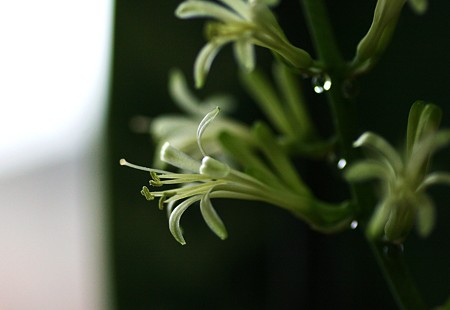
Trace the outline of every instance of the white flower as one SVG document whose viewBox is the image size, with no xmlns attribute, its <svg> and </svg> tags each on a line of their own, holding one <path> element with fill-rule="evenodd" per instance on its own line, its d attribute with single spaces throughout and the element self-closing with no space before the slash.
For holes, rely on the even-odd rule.
<svg viewBox="0 0 450 310">
<path fill-rule="evenodd" d="M 204 117 L 197 129 L 197 145 L 203 155 L 203 160 L 197 160 L 166 142 L 161 149 L 161 160 L 180 169 L 182 173 L 177 173 L 133 165 L 122 159 L 119 164 L 149 172 L 151 176 L 150 185 L 158 189 L 164 185 L 178 185 L 178 188 L 152 191 L 145 185 L 140 193 L 149 201 L 159 197 L 159 206 L 161 210 L 166 204 L 169 216 L 169 229 L 176 240 L 182 244 L 186 244 L 180 225 L 180 219 L 184 212 L 192 205 L 199 201 L 201 213 L 208 227 L 223 240 L 227 237 L 227 232 L 224 224 L 211 204 L 211 198 L 222 198 L 261 201 L 287 209 L 306 221 L 314 228 L 328 232 L 347 227 L 351 220 L 351 210 L 348 203 L 333 205 L 317 201 L 300 178 L 284 153 L 278 148 L 274 138 L 268 128 L 263 125 L 257 126 L 256 135 L 262 151 L 275 168 L 272 172 L 266 165 L 252 153 L 251 147 L 238 137 L 230 135 L 222 137 L 221 142 L 228 145 L 228 150 L 235 154 L 235 160 L 251 163 L 248 167 L 249 173 L 243 173 L 216 159 L 206 154 L 203 144 L 202 137 L 206 129 L 215 118 L 219 111 L 217 107 Z"/>
<path fill-rule="evenodd" d="M 272 50 L 292 66 L 300 70 L 309 70 L 313 61 L 308 53 L 290 44 L 268 6 L 275 4 L 279 1 L 237 0 L 221 0 L 224 6 L 212 2 L 199 0 L 187 0 L 180 4 L 176 11 L 176 15 L 180 18 L 210 18 L 218 21 L 209 24 L 207 29 L 209 41 L 198 54 L 194 67 L 194 74 L 197 87 L 202 87 L 215 57 L 222 47 L 229 43 L 234 42 L 234 51 L 236 59 L 243 69 L 250 71 L 255 67 L 254 45 L 265 47 Z"/>
<path fill-rule="evenodd" d="M 450 130 L 436 130 L 440 120 L 440 111 L 437 106 L 416 101 L 411 110 L 408 125 L 406 153 L 402 157 L 385 139 L 373 133 L 366 132 L 354 143 L 354 147 L 362 147 L 370 151 L 369 158 L 353 165 L 346 172 L 346 178 L 350 181 L 363 181 L 373 179 L 381 180 L 382 190 L 380 201 L 369 223 L 368 230 L 369 234 L 374 237 L 384 235 L 390 242 L 402 242 L 416 221 L 418 232 L 421 236 L 427 236 L 431 231 L 434 224 L 435 212 L 433 204 L 425 190 L 430 186 L 436 184 L 445 184 L 450 185 L 450 174 L 442 172 L 427 173 L 430 158 L 435 151 L 450 143 Z"/>
<path fill-rule="evenodd" d="M 169 93 L 177 105 L 186 115 L 167 114 L 159 116 L 150 121 L 150 132 L 153 138 L 157 143 L 156 156 L 152 165 L 163 168 L 164 164 L 160 161 L 159 154 L 162 147 L 165 142 L 169 142 L 173 146 L 195 158 L 201 158 L 202 156 L 197 144 L 196 132 L 202 117 L 218 105 L 222 111 L 231 112 L 234 107 L 234 101 L 230 96 L 222 95 L 214 95 L 202 100 L 198 99 L 189 89 L 182 73 L 178 70 L 171 70 L 169 78 Z M 221 132 L 226 131 L 238 135 L 250 143 L 251 139 L 248 127 L 242 123 L 231 119 L 225 116 L 220 116 L 208 127 L 208 131 L 202 135 L 202 139 L 208 146 L 208 153 L 214 155 L 223 153 L 217 139 L 218 136 Z"/>
</svg>

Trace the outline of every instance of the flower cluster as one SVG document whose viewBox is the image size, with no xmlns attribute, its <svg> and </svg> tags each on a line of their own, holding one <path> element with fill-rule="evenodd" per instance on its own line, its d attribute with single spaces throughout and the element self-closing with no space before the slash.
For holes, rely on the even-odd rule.
<svg viewBox="0 0 450 310">
<path fill-rule="evenodd" d="M 353 165 L 346 172 L 346 178 L 350 181 L 364 181 L 372 179 L 377 179 L 381 181 L 382 189 L 380 201 L 370 221 L 368 228 L 369 235 L 375 238 L 382 235 L 391 242 L 401 243 L 410 231 L 413 225 L 417 223 L 418 233 L 422 236 L 427 236 L 433 229 L 435 214 L 433 203 L 425 191 L 429 186 L 437 184 L 445 184 L 450 185 L 450 173 L 438 172 L 428 173 L 429 162 L 432 155 L 435 151 L 450 143 L 450 130 L 438 130 L 441 114 L 440 110 L 436 105 L 416 102 L 411 109 L 408 123 L 406 152 L 402 157 L 385 139 L 373 133 L 366 132 L 354 143 L 354 147 L 363 147 L 369 151 L 369 158 Z"/>
<path fill-rule="evenodd" d="M 218 21 L 207 24 L 207 30 L 208 42 L 199 53 L 194 66 L 194 74 L 197 87 L 202 87 L 214 58 L 223 46 L 233 42 L 235 56 L 240 66 L 247 71 L 252 71 L 255 65 L 254 45 L 268 48 L 291 66 L 303 72 L 310 72 L 317 71 L 314 61 L 307 52 L 292 45 L 286 37 L 269 7 L 279 1 L 257 0 L 220 0 L 225 6 L 208 1 L 196 0 L 187 0 L 180 4 L 176 11 L 176 15 L 180 18 L 210 18 Z"/>
<path fill-rule="evenodd" d="M 275 138 L 266 125 L 260 124 L 255 127 L 255 135 L 261 149 L 278 173 L 272 171 L 251 151 L 251 147 L 238 137 L 225 132 L 218 138 L 234 156 L 236 160 L 249 163 L 248 172 L 244 173 L 232 168 L 226 163 L 210 156 L 205 152 L 202 142 L 202 137 L 206 129 L 219 113 L 218 106 L 203 118 L 198 127 L 196 135 L 198 147 L 203 157 L 201 161 L 195 159 L 168 143 L 164 144 L 160 151 L 161 161 L 180 169 L 181 173 L 143 167 L 132 164 L 123 159 L 119 162 L 123 165 L 149 172 L 151 177 L 150 186 L 157 189 L 164 185 L 178 185 L 178 188 L 163 190 L 151 190 L 145 185 L 140 193 L 149 201 L 159 197 L 159 206 L 162 210 L 166 204 L 169 215 L 169 229 L 176 240 L 182 244 L 186 243 L 180 227 L 180 219 L 185 210 L 196 202 L 200 202 L 200 210 L 205 221 L 212 231 L 222 239 L 227 238 L 227 232 L 225 226 L 212 205 L 211 198 L 223 198 L 261 201 L 287 209 L 310 224 L 314 228 L 326 232 L 334 231 L 348 226 L 351 221 L 351 209 L 348 203 L 334 205 L 317 201 L 308 188 L 295 172 L 294 168 L 282 150 L 277 148 Z"/>
</svg>

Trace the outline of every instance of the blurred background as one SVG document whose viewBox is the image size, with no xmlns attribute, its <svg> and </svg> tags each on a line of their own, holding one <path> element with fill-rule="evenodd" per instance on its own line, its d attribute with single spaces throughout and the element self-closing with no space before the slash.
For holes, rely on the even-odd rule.
<svg viewBox="0 0 450 310">
<path fill-rule="evenodd" d="M 154 117 L 162 113 L 179 113 L 167 92 L 168 71 L 175 66 L 183 70 L 192 86 L 192 64 L 203 43 L 203 21 L 180 21 L 172 14 L 180 1 L 117 0 L 75 1 L 43 0 L 0 3 L 0 105 L 0 157 L 3 163 L 0 167 L 0 309 L 326 309 L 330 308 L 371 309 L 395 309 L 395 305 L 368 247 L 357 230 L 331 236 L 317 234 L 286 212 L 267 205 L 223 201 L 214 203 L 228 227 L 229 239 L 222 242 L 209 231 L 195 207 L 184 215 L 183 224 L 188 245 L 182 247 L 170 235 L 165 214 L 138 193 L 148 181 L 148 174 L 118 166 L 118 160 L 123 157 L 134 163 L 151 166 L 153 147 L 150 136 L 132 131 L 130 120 L 137 116 Z M 448 17 L 449 3 L 433 1 L 425 16 L 416 16 L 406 6 L 393 40 L 385 55 L 371 74 L 361 78 L 356 86 L 361 128 L 376 131 L 399 145 L 403 139 L 409 107 L 416 99 L 436 102 L 444 110 L 444 126 L 450 126 L 450 50 Z M 405 254 L 425 298 L 431 305 L 441 304 L 450 292 L 450 265 L 448 192 L 440 187 L 432 190 L 439 216 L 434 233 L 426 241 L 412 236 L 405 245 Z M 343 53 L 351 59 L 356 44 L 368 29 L 375 1 L 327 1 Z M 261 115 L 235 79 L 236 69 L 230 48 L 225 48 L 215 61 L 205 89 L 198 93 L 201 98 L 217 92 L 229 92 L 239 100 L 239 118 L 249 123 Z M 276 11 L 284 29 L 293 43 L 313 52 L 303 19 L 301 6 L 296 1 L 283 1 Z M 313 93 L 305 79 L 305 92 L 323 135 L 329 135 L 331 125 L 324 97 Z M 307 173 L 322 195 L 336 195 L 342 188 L 333 188 L 322 175 L 319 163 L 309 162 Z M 438 153 L 433 167 L 448 169 L 450 151 Z M 267 69 L 273 61 L 267 52 L 259 50 L 257 62 Z"/>
</svg>

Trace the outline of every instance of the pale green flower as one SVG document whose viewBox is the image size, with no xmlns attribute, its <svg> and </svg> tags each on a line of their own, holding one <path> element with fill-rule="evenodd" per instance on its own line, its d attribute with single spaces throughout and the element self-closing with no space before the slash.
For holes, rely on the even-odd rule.
<svg viewBox="0 0 450 310">
<path fill-rule="evenodd" d="M 255 66 L 255 58 L 254 45 L 262 46 L 271 50 L 277 54 L 286 62 L 298 70 L 307 71 L 312 71 L 313 60 L 307 52 L 292 45 L 285 36 L 269 7 L 279 1 L 243 0 L 221 0 L 224 6 L 210 1 L 194 0 L 187 0 L 180 4 L 175 13 L 180 18 L 209 18 L 217 21 L 208 24 L 207 32 L 209 41 L 198 54 L 194 67 L 194 74 L 197 87 L 202 87 L 215 57 L 222 47 L 229 43 L 233 43 L 235 57 L 241 67 L 247 71 L 251 71 Z"/>
<path fill-rule="evenodd" d="M 214 233 L 222 239 L 227 238 L 227 231 L 225 226 L 212 205 L 211 199 L 220 198 L 262 201 L 286 209 L 303 219 L 316 229 L 327 232 L 334 231 L 348 226 L 351 220 L 351 209 L 347 203 L 336 205 L 318 202 L 307 187 L 299 177 L 283 152 L 277 148 L 275 141 L 268 128 L 262 125 L 257 126 L 255 135 L 259 138 L 261 151 L 267 156 L 267 160 L 273 164 L 275 172 L 273 172 L 264 164 L 250 153 L 248 144 L 236 137 L 225 136 L 220 139 L 223 143 L 228 144 L 228 149 L 239 154 L 235 159 L 244 162 L 250 158 L 252 165 L 248 170 L 252 172 L 248 174 L 234 169 L 227 164 L 212 157 L 206 153 L 202 137 L 206 129 L 217 116 L 220 109 L 216 108 L 205 116 L 198 126 L 196 138 L 198 147 L 203 156 L 202 160 L 195 159 L 166 142 L 160 152 L 161 160 L 181 170 L 181 174 L 133 165 L 122 159 L 120 163 L 137 169 L 149 172 L 151 176 L 150 185 L 156 189 L 166 185 L 178 185 L 178 188 L 163 190 L 151 190 L 145 185 L 140 193 L 148 200 L 159 199 L 159 206 L 161 210 L 166 204 L 169 216 L 169 229 L 176 240 L 182 244 L 186 243 L 180 227 L 180 220 L 183 213 L 192 205 L 200 201 L 201 213 L 206 223 Z"/>
<path fill-rule="evenodd" d="M 373 237 L 384 235 L 390 242 L 402 242 L 416 222 L 418 233 L 422 236 L 428 236 L 434 225 L 435 213 L 433 202 L 425 191 L 430 185 L 443 184 L 450 185 L 450 174 L 442 172 L 427 173 L 430 158 L 435 151 L 450 143 L 450 130 L 437 130 L 440 120 L 440 109 L 435 105 L 418 102 L 412 106 L 409 118 L 407 136 L 407 144 L 405 154 L 400 154 L 383 138 L 373 133 L 366 132 L 354 143 L 354 147 L 363 147 L 370 152 L 367 159 L 353 165 L 346 171 L 346 178 L 350 181 L 364 181 L 372 179 L 378 179 L 382 186 L 380 201 L 368 225 L 368 233 Z"/>
<path fill-rule="evenodd" d="M 150 132 L 155 142 L 157 142 L 156 153 L 153 164 L 158 167 L 164 167 L 164 164 L 160 161 L 159 154 L 162 147 L 165 142 L 169 142 L 173 146 L 195 158 L 201 158 L 202 155 L 197 145 L 196 131 L 199 123 L 207 113 L 218 105 L 222 111 L 231 112 L 234 107 L 234 101 L 230 96 L 222 95 L 214 95 L 202 100 L 198 98 L 191 92 L 183 75 L 180 70 L 171 70 L 169 77 L 169 94 L 177 105 L 185 114 L 167 114 L 159 116 L 150 121 Z M 227 131 L 237 135 L 251 144 L 250 133 L 248 127 L 244 124 L 222 115 L 219 115 L 203 135 L 202 139 L 208 146 L 208 154 L 214 155 L 223 153 L 217 138 L 222 131 Z"/>
</svg>

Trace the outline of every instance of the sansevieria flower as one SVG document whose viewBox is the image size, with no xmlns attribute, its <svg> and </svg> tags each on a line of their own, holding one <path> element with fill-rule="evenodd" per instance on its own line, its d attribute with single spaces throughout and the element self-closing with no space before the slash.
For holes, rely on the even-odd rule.
<svg viewBox="0 0 450 310">
<path fill-rule="evenodd" d="M 450 130 L 438 130 L 442 111 L 435 105 L 416 102 L 411 109 L 408 124 L 406 149 L 403 155 L 398 152 L 383 138 L 376 134 L 369 132 L 364 133 L 354 144 L 355 147 L 361 147 L 369 151 L 368 158 L 349 167 L 346 173 L 346 178 L 350 181 L 364 181 L 377 178 L 382 186 L 379 203 L 368 225 L 368 234 L 374 238 L 381 236 L 392 242 L 401 243 L 410 231 L 412 227 L 416 224 L 419 235 L 426 237 L 430 233 L 434 225 L 435 213 L 433 202 L 426 192 L 427 188 L 432 185 L 439 184 L 450 185 L 450 173 L 440 172 L 428 173 L 429 163 L 431 157 L 434 152 L 450 143 Z"/>
<path fill-rule="evenodd" d="M 286 37 L 269 7 L 279 1 L 247 0 L 219 0 L 225 5 L 220 5 L 211 1 L 197 0 L 187 0 L 180 4 L 175 12 L 177 16 L 184 19 L 193 18 L 208 18 L 216 21 L 207 24 L 207 30 L 208 42 L 198 54 L 194 67 L 194 74 L 197 87 L 202 87 L 215 57 L 222 47 L 229 43 L 233 43 L 235 56 L 241 68 L 247 71 L 252 71 L 255 66 L 255 58 L 254 45 L 265 47 L 271 50 L 292 67 L 305 72 L 314 71 L 314 62 L 310 55 L 305 51 L 292 45 Z"/>
<path fill-rule="evenodd" d="M 226 149 L 235 155 L 233 159 L 244 162 L 249 162 L 248 174 L 235 169 L 225 162 L 217 160 L 206 153 L 202 141 L 202 137 L 207 128 L 213 121 L 219 112 L 219 108 L 215 108 L 204 117 L 198 126 L 196 135 L 198 148 L 203 156 L 202 160 L 197 160 L 168 143 L 163 144 L 160 153 L 162 161 L 181 170 L 177 173 L 134 165 L 122 159 L 119 164 L 149 172 L 151 177 L 150 186 L 156 190 L 151 190 L 145 185 L 140 193 L 148 200 L 159 199 L 159 206 L 162 210 L 166 204 L 169 217 L 169 229 L 176 240 L 182 244 L 186 243 L 180 227 L 180 220 L 183 213 L 192 205 L 199 202 L 201 213 L 205 221 L 214 233 L 222 239 L 227 238 L 227 231 L 224 224 L 212 205 L 211 199 L 222 198 L 259 201 L 268 203 L 288 210 L 304 220 L 317 230 L 329 232 L 347 228 L 351 220 L 351 209 L 347 201 L 340 204 L 330 204 L 318 201 L 297 174 L 284 152 L 277 148 L 275 139 L 267 126 L 262 124 L 256 125 L 254 131 L 255 139 L 260 143 L 261 150 L 273 165 L 274 171 L 268 168 L 257 156 L 253 154 L 250 146 L 232 134 L 224 132 L 218 139 L 224 144 Z M 159 190 L 163 185 L 179 185 L 175 188 Z"/>
</svg>

